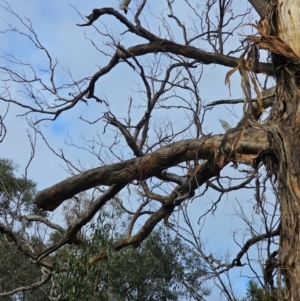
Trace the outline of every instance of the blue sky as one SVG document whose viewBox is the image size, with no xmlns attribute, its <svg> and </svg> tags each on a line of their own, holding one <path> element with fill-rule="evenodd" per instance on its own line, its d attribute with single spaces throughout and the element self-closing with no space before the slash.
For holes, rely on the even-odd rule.
<svg viewBox="0 0 300 301">
<path fill-rule="evenodd" d="M 100 48 L 102 42 L 94 28 L 90 27 L 84 28 L 75 25 L 83 22 L 77 12 L 69 5 L 69 1 L 56 0 L 48 1 L 33 0 L 29 1 L 21 0 L 9 0 L 10 5 L 20 16 L 29 18 L 42 43 L 59 63 L 64 68 L 69 68 L 75 79 L 91 75 L 100 67 L 106 65 L 109 59 L 94 49 L 84 35 L 92 39 Z M 71 136 L 73 142 L 79 145 L 82 141 L 81 137 L 90 140 L 100 134 L 103 142 L 109 144 L 112 140 L 112 134 L 108 132 L 103 135 L 103 129 L 100 123 L 96 126 L 92 127 L 80 121 L 79 116 L 91 120 L 95 120 L 108 110 L 105 106 L 90 99 L 87 106 L 83 101 L 70 111 L 64 113 L 54 122 L 45 122 L 41 126 L 51 146 L 57 151 L 62 149 L 69 158 L 76 161 L 80 160 L 86 168 L 98 166 L 96 158 L 83 150 L 69 147 L 65 143 Z M 121 64 L 104 77 L 100 79 L 97 85 L 97 92 L 100 97 L 107 97 L 114 115 L 119 118 L 126 117 L 129 96 L 132 96 L 135 104 L 132 119 L 139 119 L 142 113 L 138 104 L 144 103 L 135 92 L 138 88 L 139 79 L 126 64 Z M 232 219 L 234 202 L 238 196 L 241 201 L 252 198 L 252 194 L 241 195 L 231 194 L 226 201 L 221 203 L 215 215 L 208 216 L 203 232 L 203 241 L 209 241 L 212 251 L 221 254 L 230 250 L 233 257 L 239 250 L 232 242 L 231 230 L 242 228 L 239 218 Z M 1 157 L 12 159 L 20 166 L 19 172 L 22 173 L 28 161 L 31 151 L 28 134 L 34 134 L 33 130 L 29 128 L 24 117 L 15 117 L 25 111 L 21 108 L 11 105 L 5 123 L 8 130 L 7 136 L 0 146 Z M 39 190 L 52 185 L 64 179 L 69 175 L 64 169 L 61 162 L 48 148 L 42 139 L 38 136 L 35 156 L 28 170 L 28 177 L 36 181 Z M 238 73 L 233 75 L 231 93 L 224 83 L 228 68 L 210 65 L 204 67 L 203 78 L 200 84 L 201 97 L 208 103 L 212 100 L 242 97 L 242 93 L 239 85 L 240 80 Z M 42 51 L 38 51 L 19 34 L 1 34 L 0 45 L 0 52 L 12 54 L 32 63 L 37 70 L 44 70 L 46 56 Z M 224 132 L 219 122 L 219 118 L 225 119 L 233 127 L 239 119 L 234 116 L 234 111 L 240 116 L 241 106 L 224 109 L 216 108 L 207 113 L 207 118 L 204 125 L 205 131 L 215 133 Z M 84 16 L 89 15 L 93 8 L 108 6 L 118 9 L 119 1 L 73 0 L 72 5 Z M 198 216 L 206 210 L 217 197 L 213 192 L 195 201 L 190 205 L 190 214 L 194 217 L 196 226 Z M 114 30 L 116 34 L 124 31 L 124 27 L 120 27 L 114 18 L 105 18 L 101 28 L 107 27 Z M 156 2 L 156 6 L 152 7 L 151 27 L 158 31 L 157 24 L 161 7 Z M 19 22 L 0 7 L 1 19 L 7 20 L 16 26 L 20 26 Z M 120 42 L 127 47 L 135 44 L 137 39 L 127 36 Z M 245 278 L 235 278 L 237 291 L 244 291 Z M 58 66 L 57 81 L 62 83 L 68 78 Z M 170 116 L 179 123 L 184 122 L 184 117 L 178 111 L 178 115 Z M 12 87 L 12 96 L 17 99 L 21 97 L 17 87 Z M 241 11 L 245 8 L 245 1 L 234 1 Z M 0 102 L 0 114 L 6 110 L 7 104 Z M 157 111 L 158 115 L 164 118 L 169 114 L 165 111 Z M 211 300 L 224 300 L 216 293 Z M 0 27 L 2 31 L 6 24 L 0 19 Z M 252 212 L 252 204 L 244 207 Z M 44 73 L 43 78 L 47 81 L 48 74 Z M 0 65 L 7 64 L 0 58 Z M 242 29 L 241 34 L 245 33 L 248 29 Z M 176 10 L 180 11 L 180 1 Z M 239 274 L 238 269 L 231 274 Z M 132 20 L 132 15 L 129 11 L 128 16 Z M 29 116 L 34 118 L 34 113 Z"/>
</svg>

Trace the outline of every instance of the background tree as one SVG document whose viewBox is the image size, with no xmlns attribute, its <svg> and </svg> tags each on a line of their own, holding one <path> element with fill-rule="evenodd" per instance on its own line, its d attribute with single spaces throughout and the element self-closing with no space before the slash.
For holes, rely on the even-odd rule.
<svg viewBox="0 0 300 301">
<path fill-rule="evenodd" d="M 31 22 L 16 15 L 6 2 L 1 8 L 21 22 L 19 29 L 7 22 L 3 31 L 7 34 L 20 34 L 42 52 L 47 63 L 42 69 L 21 58 L 4 54 L 1 68 L 4 82 L 1 100 L 24 109 L 30 125 L 56 155 L 64 160 L 67 169 L 72 176 L 38 193 L 33 201 L 40 210 L 53 211 L 68 199 L 76 198 L 79 193 L 92 189 L 90 204 L 62 233 L 62 237 L 35 256 L 31 255 L 41 266 L 46 265 L 50 272 L 53 267 L 47 262 L 49 256 L 66 245 L 79 242 L 77 235 L 110 200 L 129 199 L 123 208 L 131 218 L 126 233 L 105 250 L 99 249 L 98 254 L 90 257 L 88 263 L 93 266 L 108 258 L 109 254 L 130 246 L 138 248 L 160 222 L 170 223 L 176 234 L 194 246 L 198 255 L 206 262 L 227 299 L 234 300 L 234 292 L 223 281 L 223 275 L 229 275 L 232 268 L 240 269 L 247 264 L 268 293 L 282 299 L 297 300 L 300 293 L 299 277 L 300 267 L 298 260 L 300 249 L 298 235 L 300 229 L 298 157 L 299 139 L 299 88 L 298 77 L 299 55 L 297 2 L 293 0 L 249 1 L 249 6 L 242 11 L 240 2 L 235 6 L 232 0 L 209 0 L 202 5 L 192 1 L 166 1 L 154 7 L 146 0 L 128 4 L 128 15 L 113 7 L 94 8 L 79 26 L 86 27 L 86 32 L 95 31 L 99 38 L 86 37 L 100 54 L 102 66 L 94 69 L 91 76 L 85 75 L 79 80 L 67 69 L 60 66 L 37 36 Z M 206 252 L 187 211 L 188 201 L 202 197 L 209 189 L 219 194 L 205 214 L 199 214 L 199 223 L 216 210 L 226 194 L 235 190 L 251 188 L 255 209 L 249 220 L 247 204 L 241 200 L 237 204 L 238 213 L 248 226 L 243 241 L 236 241 L 241 248 L 237 254 L 221 258 Z M 97 168 L 89 169 L 69 159 L 63 151 L 58 151 L 47 141 L 47 133 L 43 126 L 55 121 L 80 107 L 80 122 L 91 128 L 94 124 L 111 138 L 104 141 L 99 133 L 92 138 L 84 136 L 82 145 L 69 138 L 67 143 L 77 148 L 83 148 L 97 159 Z M 213 64 L 227 67 L 225 81 L 229 85 L 238 70 L 244 99 L 223 99 L 206 103 L 202 97 L 206 74 L 213 71 L 208 66 Z M 243 104 L 234 127 L 225 120 L 221 120 L 222 134 L 207 130 L 212 107 Z M 253 245 L 258 245 L 262 273 L 256 272 L 249 251 Z M 123 91 L 128 94 L 119 101 L 106 95 L 106 89 Z M 249 15 L 252 5 L 262 19 L 255 24 Z M 175 211 L 184 219 L 185 224 L 176 224 Z M 242 26 L 244 37 L 242 43 L 236 42 Z M 20 93 L 19 98 L 13 97 L 12 88 Z M 274 193 L 271 199 L 265 191 L 269 189 Z M 102 83 L 109 77 L 111 86 Z M 104 114 L 99 114 L 99 107 L 105 108 Z M 5 120 L 1 119 L 1 125 L 4 130 Z M 255 221 L 255 212 L 261 214 Z M 90 113 L 85 112 L 86 104 Z M 282 288 L 282 276 L 285 284 Z"/>
<path fill-rule="evenodd" d="M 58 254 L 54 262 L 57 272 L 53 293 L 57 296 L 62 296 L 63 299 L 72 300 L 84 299 L 93 300 L 184 300 L 204 300 L 209 293 L 208 289 L 203 286 L 202 282 L 206 273 L 200 258 L 196 256 L 192 249 L 182 242 L 180 238 L 175 238 L 165 229 L 159 229 L 153 232 L 142 244 L 139 249 L 128 248 L 112 254 L 104 261 L 89 268 L 88 259 L 99 252 L 99 248 L 105 250 L 109 248 L 115 239 L 111 235 L 112 229 L 117 237 L 121 233 L 116 233 L 111 224 L 104 222 L 107 214 L 103 212 L 99 216 L 95 224 L 92 224 L 92 234 L 80 247 L 74 248 L 67 253 Z"/>
<path fill-rule="evenodd" d="M 38 231 L 32 228 L 32 220 L 46 221 L 45 215 L 31 215 L 36 208 L 31 201 L 35 193 L 35 185 L 32 181 L 17 177 L 13 174 L 16 168 L 10 160 L 0 159 L 1 181 L 1 219 L 6 224 L 0 224 L 1 233 L 0 286 L 3 300 L 47 300 L 51 299 L 76 300 L 80 299 L 85 300 L 182 300 L 186 298 L 193 300 L 201 300 L 209 294 L 209 290 L 203 287 L 202 282 L 205 275 L 205 268 L 200 259 L 179 237 L 175 237 L 166 229 L 162 228 L 152 233 L 139 249 L 126 249 L 109 256 L 107 260 L 96 266 L 89 268 L 88 261 L 89 257 L 97 254 L 101 247 L 104 251 L 111 246 L 116 239 L 122 235 L 122 228 L 124 212 L 121 207 L 99 212 L 96 220 L 92 222 L 86 234 L 81 236 L 82 244 L 62 248 L 53 256 L 48 259 L 53 267 L 52 274 L 47 274 L 47 270 L 42 270 L 25 256 L 20 256 L 20 251 L 24 253 L 30 252 L 34 255 L 44 250 L 48 244 L 52 244 L 60 240 L 63 235 L 58 231 L 49 233 L 50 240 L 42 239 L 42 229 Z M 81 209 L 78 202 L 69 201 L 63 212 L 66 223 L 71 224 L 80 210 L 84 210 L 88 201 L 81 197 Z M 52 285 L 46 284 L 51 275 Z M 119 220 L 118 224 L 113 223 L 115 218 Z"/>
<path fill-rule="evenodd" d="M 32 226 L 29 220 L 19 220 L 24 215 L 31 217 L 35 216 L 32 214 L 39 214 L 38 217 L 43 218 L 44 214 L 37 213 L 36 208 L 32 202 L 32 198 L 36 192 L 35 183 L 29 180 L 23 178 L 19 178 L 14 175 L 15 167 L 11 161 L 4 159 L 0 159 L 0 228 L 1 232 L 0 237 L 0 293 L 4 293 L 3 300 L 26 300 L 30 301 L 37 300 L 48 300 L 46 292 L 47 288 L 41 287 L 47 281 L 41 281 L 41 273 L 40 268 L 36 265 L 32 264 L 24 254 L 27 254 L 28 248 L 33 254 L 37 254 L 45 248 L 40 237 L 34 235 L 34 230 L 30 233 Z M 13 297 L 5 293 L 7 292 L 15 292 Z M 31 290 L 19 290 L 20 287 L 24 288 L 27 287 Z M 20 250 L 23 255 L 20 254 Z"/>
<path fill-rule="evenodd" d="M 272 297 L 266 293 L 264 289 L 260 287 L 258 283 L 252 280 L 250 280 L 248 284 L 247 290 L 246 297 L 241 300 L 242 301 L 272 301 Z"/>
</svg>

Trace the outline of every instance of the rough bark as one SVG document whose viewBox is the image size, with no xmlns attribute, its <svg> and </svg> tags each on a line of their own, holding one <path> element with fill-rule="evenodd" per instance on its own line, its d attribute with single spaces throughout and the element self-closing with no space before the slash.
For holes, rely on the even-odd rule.
<svg viewBox="0 0 300 301">
<path fill-rule="evenodd" d="M 277 169 L 279 192 L 279 198 L 281 206 L 281 228 L 279 257 L 282 275 L 284 275 L 287 295 L 287 300 L 292 301 L 298 301 L 300 294 L 300 242 L 299 238 L 300 232 L 300 160 L 299 152 L 300 146 L 300 136 L 299 132 L 300 120 L 300 82 L 299 78 L 300 62 L 300 42 L 299 44 L 300 30 L 299 24 L 300 16 L 299 1 L 295 0 L 286 0 L 284 1 L 277 1 L 274 7 L 274 19 L 269 21 L 276 25 L 273 29 L 276 36 L 286 43 L 282 53 L 279 51 L 273 55 L 274 65 L 276 69 L 277 87 L 277 100 L 273 109 L 272 116 L 271 132 L 274 139 L 274 147 L 277 163 L 272 165 Z M 287 52 L 291 53 L 291 49 L 294 52 L 292 56 L 287 55 Z"/>
<path fill-rule="evenodd" d="M 246 164 L 252 164 L 259 153 L 269 148 L 268 139 L 265 131 L 259 131 L 251 129 L 244 132 L 240 131 L 229 134 L 204 137 L 200 139 L 193 139 L 180 141 L 167 146 L 145 156 L 128 160 L 118 163 L 93 169 L 69 178 L 61 182 L 38 193 L 33 202 L 41 209 L 51 211 L 55 209 L 65 200 L 69 199 L 79 192 L 101 185 L 127 184 L 135 180 L 141 180 L 149 178 L 168 168 L 175 166 L 182 162 L 190 160 L 200 159 L 218 163 L 221 166 L 226 161 L 242 162 Z"/>
<path fill-rule="evenodd" d="M 273 125 L 272 133 L 274 134 L 275 148 L 279 158 L 278 171 L 279 198 L 281 206 L 281 214 L 282 228 L 280 246 L 280 255 L 282 272 L 285 276 L 285 280 L 288 294 L 288 300 L 299 300 L 300 292 L 300 283 L 299 279 L 300 271 L 300 242 L 299 238 L 300 230 L 300 177 L 299 173 L 300 167 L 299 149 L 300 147 L 299 124 L 299 106 L 300 92 L 299 83 L 293 78 L 289 83 L 288 88 L 282 87 L 281 82 L 278 86 L 282 88 L 278 101 L 286 104 L 286 108 L 282 118 Z"/>
<path fill-rule="evenodd" d="M 300 12 L 299 1 L 293 0 L 287 1 L 279 1 L 277 9 L 278 17 L 278 21 L 277 25 L 278 29 L 278 36 L 291 47 L 296 54 L 300 57 L 300 37 L 299 33 L 300 23 L 300 18 L 299 20 Z"/>
<path fill-rule="evenodd" d="M 250 4 L 251 4 L 258 14 L 259 16 L 263 18 L 267 13 L 267 8 L 268 0 L 249 0 Z"/>
<path fill-rule="evenodd" d="M 78 193 L 100 185 L 111 186 L 66 230 L 62 229 L 42 218 L 38 220 L 64 234 L 62 239 L 45 250 L 37 256 L 22 246 L 16 236 L 8 229 L 0 226 L 0 232 L 7 234 L 21 251 L 35 262 L 50 268 L 42 259 L 54 252 L 66 244 L 79 242 L 76 235 L 108 201 L 133 181 L 139 181 L 154 177 L 167 181 L 171 181 L 164 171 L 185 161 L 200 160 L 188 175 L 178 176 L 173 181 L 177 186 L 168 196 L 160 196 L 159 202 L 160 208 L 151 214 L 144 224 L 136 233 L 132 235 L 132 228 L 139 214 L 139 210 L 135 213 L 131 228 L 127 235 L 115 242 L 110 250 L 100 251 L 98 255 L 90 259 L 90 264 L 103 259 L 111 250 L 116 251 L 128 246 L 138 247 L 160 221 L 167 220 L 177 206 L 195 194 L 194 190 L 213 177 L 218 177 L 221 170 L 230 162 L 240 162 L 254 166 L 263 161 L 271 174 L 275 174 L 278 183 L 282 222 L 277 229 L 255 237 L 247 241 L 227 269 L 237 266 L 242 266 L 241 259 L 251 246 L 259 241 L 280 234 L 279 266 L 284 277 L 287 290 L 286 300 L 298 300 L 300 295 L 300 244 L 299 240 L 300 228 L 300 180 L 299 173 L 300 161 L 299 157 L 300 89 L 299 85 L 300 55 L 300 36 L 298 32 L 300 16 L 299 4 L 294 0 L 249 0 L 258 14 L 264 19 L 255 26 L 262 35 L 250 36 L 248 40 L 260 47 L 272 52 L 274 65 L 270 63 L 253 62 L 255 50 L 249 56 L 237 57 L 207 52 L 192 46 L 193 39 L 187 40 L 182 44 L 156 36 L 141 26 L 136 14 L 134 24 L 117 11 L 111 8 L 94 9 L 86 24 L 79 26 L 88 26 L 103 15 L 113 16 L 121 22 L 128 31 L 143 39 L 145 43 L 126 48 L 116 45 L 116 53 L 111 57 L 110 62 L 93 75 L 87 88 L 65 107 L 49 113 L 57 116 L 64 110 L 69 109 L 85 96 L 101 102 L 94 94 L 95 84 L 99 78 L 112 70 L 119 62 L 150 54 L 165 53 L 173 57 L 180 56 L 194 60 L 180 65 L 193 68 L 195 64 L 216 64 L 232 68 L 241 72 L 243 79 L 251 72 L 276 76 L 278 86 L 262 93 L 258 92 L 256 101 L 246 95 L 246 99 L 251 106 L 251 117 L 245 109 L 245 116 L 234 129 L 226 129 L 225 135 L 206 136 L 200 139 L 183 140 L 163 147 L 150 154 L 144 155 L 142 150 L 124 126 L 110 115 L 105 115 L 106 120 L 121 131 L 136 158 L 96 168 L 69 178 L 38 193 L 34 201 L 39 209 L 51 211 L 55 209 L 64 201 L 74 196 Z M 266 265 L 265 281 L 273 288 L 273 267 Z M 263 122 L 258 121 L 262 113 L 268 106 L 273 106 L 270 118 Z M 150 108 L 136 128 L 140 130 L 146 124 L 151 113 Z M 149 95 L 149 107 L 156 105 Z M 44 110 L 31 109 L 35 112 L 45 113 Z M 219 188 L 221 193 L 225 193 L 227 189 Z M 277 251 L 273 253 L 273 260 L 277 255 Z M 144 133 L 147 137 L 147 125 Z M 249 183 L 256 175 L 248 179 Z M 141 72 L 142 80 L 146 77 Z M 26 218 L 30 220 L 38 217 Z M 120 8 L 128 10 L 125 6 Z M 210 182 L 209 187 L 214 187 Z M 274 93 L 276 97 L 273 103 Z"/>
</svg>

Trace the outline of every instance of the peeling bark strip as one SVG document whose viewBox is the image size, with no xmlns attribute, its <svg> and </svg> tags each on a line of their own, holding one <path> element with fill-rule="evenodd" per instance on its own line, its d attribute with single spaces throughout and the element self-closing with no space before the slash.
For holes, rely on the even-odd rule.
<svg viewBox="0 0 300 301">
<path fill-rule="evenodd" d="M 274 64 L 277 69 L 278 96 L 277 105 L 274 109 L 274 120 L 279 119 L 274 129 L 274 136 L 276 140 L 275 146 L 278 152 L 280 158 L 279 173 L 279 197 L 281 208 L 281 219 L 282 229 L 280 239 L 279 260 L 281 267 L 281 271 L 284 276 L 287 294 L 287 300 L 292 301 L 298 301 L 300 294 L 300 242 L 299 238 L 300 228 L 300 158 L 299 154 L 300 144 L 299 116 L 300 104 L 300 81 L 299 77 L 300 61 L 296 63 L 284 55 L 274 55 Z M 300 32 L 299 22 L 300 18 L 300 12 L 299 1 L 293 0 L 287 0 L 283 1 L 278 1 L 275 10 L 275 24 L 278 30 L 277 34 L 279 38 L 287 44 L 299 58 L 300 56 L 300 44 L 299 42 Z"/>
<path fill-rule="evenodd" d="M 300 228 L 300 158 L 299 154 L 300 144 L 299 118 L 300 102 L 300 80 L 299 76 L 300 64 L 300 11 L 299 0 L 278 0 L 270 2 L 270 10 L 268 14 L 268 19 L 264 20 L 263 26 L 260 30 L 262 37 L 256 40 L 253 40 L 256 45 L 272 52 L 274 65 L 276 71 L 277 89 L 276 101 L 272 109 L 270 117 L 270 126 L 269 130 L 270 134 L 273 138 L 273 146 L 277 161 L 275 166 L 278 179 L 278 198 L 280 203 L 281 217 L 279 260 L 280 273 L 284 276 L 284 281 L 286 293 L 285 300 L 294 301 L 298 301 L 300 294 L 300 242 L 299 238 Z"/>
<path fill-rule="evenodd" d="M 277 9 L 278 19 L 278 35 L 285 43 L 291 47 L 296 54 L 300 57 L 300 34 L 299 36 L 300 20 L 299 18 L 300 14 L 300 10 L 299 1 L 295 0 L 285 0 L 283 1 L 278 1 Z"/>
<path fill-rule="evenodd" d="M 205 159 L 214 162 L 217 154 L 219 163 L 225 160 L 236 161 L 247 164 L 252 164 L 252 160 L 262 151 L 268 149 L 269 144 L 265 131 L 255 130 L 251 129 L 246 131 L 242 137 L 238 137 L 240 133 L 233 133 L 226 135 L 218 135 L 196 139 L 192 139 L 180 141 L 161 148 L 154 152 L 145 156 L 93 169 L 69 178 L 38 193 L 33 201 L 39 209 L 51 211 L 55 209 L 64 201 L 72 197 L 78 193 L 100 185 L 127 184 L 135 180 L 141 180 L 149 178 L 166 169 L 188 160 Z"/>
</svg>

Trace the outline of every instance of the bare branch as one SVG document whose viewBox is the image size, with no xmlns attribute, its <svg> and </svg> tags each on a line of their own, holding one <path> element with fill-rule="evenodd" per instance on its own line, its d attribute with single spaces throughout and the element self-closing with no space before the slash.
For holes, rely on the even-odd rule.
<svg viewBox="0 0 300 301">
<path fill-rule="evenodd" d="M 51 278 L 52 276 L 50 272 L 43 280 L 39 281 L 36 282 L 30 285 L 24 286 L 22 286 L 8 292 L 5 292 L 1 293 L 0 291 L 0 296 L 6 297 L 4 296 L 10 296 L 16 293 L 23 291 L 27 291 L 35 289 L 40 287 L 47 283 Z"/>
<path fill-rule="evenodd" d="M 57 224 L 55 224 L 48 220 L 48 219 L 38 215 L 29 215 L 27 216 L 16 216 L 16 218 L 25 219 L 29 221 L 38 221 L 43 223 L 49 227 L 53 229 L 58 231 L 63 234 L 67 231 L 59 225 Z"/>
<path fill-rule="evenodd" d="M 234 68 L 238 66 L 238 58 L 232 56 L 228 56 L 207 52 L 192 46 L 187 46 L 183 45 L 167 40 L 159 39 L 154 40 L 149 43 L 133 46 L 128 48 L 127 52 L 135 56 L 139 56 L 151 53 L 167 53 L 184 56 L 184 57 L 196 60 L 203 64 L 215 64 L 222 65 L 228 67 Z M 253 69 L 248 71 L 253 71 L 257 73 L 264 73 L 273 76 L 274 72 L 272 64 L 266 63 L 258 63 L 254 71 Z M 123 54 L 123 58 L 128 58 L 131 56 Z"/>
<path fill-rule="evenodd" d="M 269 233 L 259 234 L 261 235 L 254 236 L 250 239 L 246 241 L 241 250 L 237 255 L 233 261 L 232 264 L 233 265 L 241 266 L 241 259 L 246 252 L 248 251 L 251 246 L 262 240 L 272 237 L 280 235 L 281 228 L 281 224 L 279 224 L 277 228 L 278 229 L 276 229 Z"/>
<path fill-rule="evenodd" d="M 17 235 L 13 233 L 10 229 L 0 224 L 0 233 L 7 235 L 14 243 L 15 244 L 17 249 L 25 255 L 32 259 L 34 261 L 36 257 L 37 256 L 30 251 L 32 250 L 30 250 L 23 245 L 25 244 L 21 242 L 23 241 L 19 239 Z M 53 269 L 52 265 L 47 262 L 43 261 L 41 261 L 40 264 L 41 265 L 52 270 Z"/>
<path fill-rule="evenodd" d="M 104 8 L 100 9 L 94 9 L 91 15 L 88 16 L 89 22 L 78 26 L 89 26 L 100 17 L 107 14 L 115 17 L 128 28 L 129 31 L 148 40 L 151 43 L 138 45 L 128 48 L 127 52 L 133 55 L 138 56 L 153 53 L 163 52 L 164 53 L 170 53 L 178 55 L 182 55 L 187 58 L 196 59 L 204 64 L 218 64 L 233 68 L 238 66 L 237 58 L 223 55 L 206 52 L 191 46 L 181 45 L 169 40 L 161 39 L 145 29 L 138 26 L 135 26 L 130 22 L 125 17 L 115 10 L 111 8 Z M 268 63 L 259 63 L 254 71 L 259 73 L 259 71 L 270 75 L 274 74 L 273 66 Z M 124 54 L 124 58 L 129 58 L 129 55 Z"/>
<path fill-rule="evenodd" d="M 98 261 L 105 259 L 111 251 L 117 251 L 127 246 L 139 247 L 142 242 L 153 230 L 157 224 L 163 220 L 167 222 L 174 209 L 178 206 L 185 200 L 192 197 L 195 193 L 190 193 L 202 185 L 210 178 L 217 175 L 220 171 L 220 167 L 215 165 L 210 167 L 209 161 L 205 161 L 202 165 L 199 166 L 197 174 L 192 179 L 188 180 L 186 185 L 178 185 L 172 192 L 169 196 L 167 201 L 156 211 L 148 218 L 144 224 L 136 234 L 132 236 L 128 236 L 122 239 L 120 239 L 109 249 L 100 252 L 97 256 L 90 259 L 88 264 L 92 264 Z"/>
<path fill-rule="evenodd" d="M 238 190 L 245 187 L 248 184 L 254 179 L 256 178 L 256 176 L 252 176 L 250 177 L 238 185 L 229 187 L 227 188 L 221 188 L 217 186 L 210 182 L 205 183 L 210 187 L 217 191 L 222 193 L 226 193 L 231 191 Z"/>
<path fill-rule="evenodd" d="M 234 154 L 232 160 L 236 160 L 235 153 L 246 154 L 245 158 L 239 155 L 239 160 L 243 161 L 247 164 L 251 163 L 246 161 L 249 155 L 253 155 L 251 162 L 259 152 L 267 149 L 269 145 L 265 131 L 253 131 L 249 130 L 244 135 L 237 143 L 235 150 L 233 151 L 230 141 L 236 141 L 236 134 L 234 133 L 227 137 L 223 147 L 225 135 L 219 135 L 197 139 L 184 140 L 164 147 L 152 153 L 136 159 L 132 159 L 118 163 L 93 169 L 67 179 L 57 184 L 38 193 L 33 201 L 40 209 L 53 211 L 56 208 L 65 200 L 72 197 L 79 192 L 101 185 L 112 185 L 118 183 L 128 184 L 134 180 L 142 180 L 154 176 L 164 170 L 185 161 L 196 159 L 206 159 L 213 162 L 215 159 L 215 154 L 220 152 L 220 146 L 223 150 L 218 159 L 219 161 L 226 154 Z"/>
<path fill-rule="evenodd" d="M 94 216 L 106 203 L 108 201 L 116 195 L 125 185 L 119 184 L 113 186 L 96 199 L 89 209 L 82 213 L 79 219 L 74 222 L 67 231 L 64 237 L 57 243 L 51 246 L 38 255 L 36 262 L 39 262 L 43 258 L 54 252 L 64 245 L 69 244 L 75 243 L 79 240 L 76 237 L 76 235 L 84 225 L 86 225 Z"/>
<path fill-rule="evenodd" d="M 87 15 L 88 22 L 84 24 L 76 24 L 79 26 L 89 26 L 93 24 L 98 18 L 104 15 L 111 15 L 115 17 L 116 18 L 127 27 L 129 31 L 133 33 L 150 41 L 157 39 L 158 37 L 154 35 L 145 29 L 141 27 L 136 26 L 133 24 L 125 17 L 117 11 L 112 8 L 103 8 L 99 9 L 93 9 L 93 11 L 88 17 Z"/>
<path fill-rule="evenodd" d="M 276 86 L 272 87 L 263 91 L 262 92 L 262 100 L 261 98 L 263 108 L 265 109 L 271 106 L 273 103 L 275 99 Z M 227 99 L 214 101 L 206 105 L 206 107 L 210 107 L 218 105 L 227 104 L 232 104 L 245 103 L 245 99 L 241 98 L 239 99 Z M 256 98 L 254 98 L 250 100 L 252 101 L 250 102 L 256 103 L 259 101 L 261 101 Z"/>
</svg>

